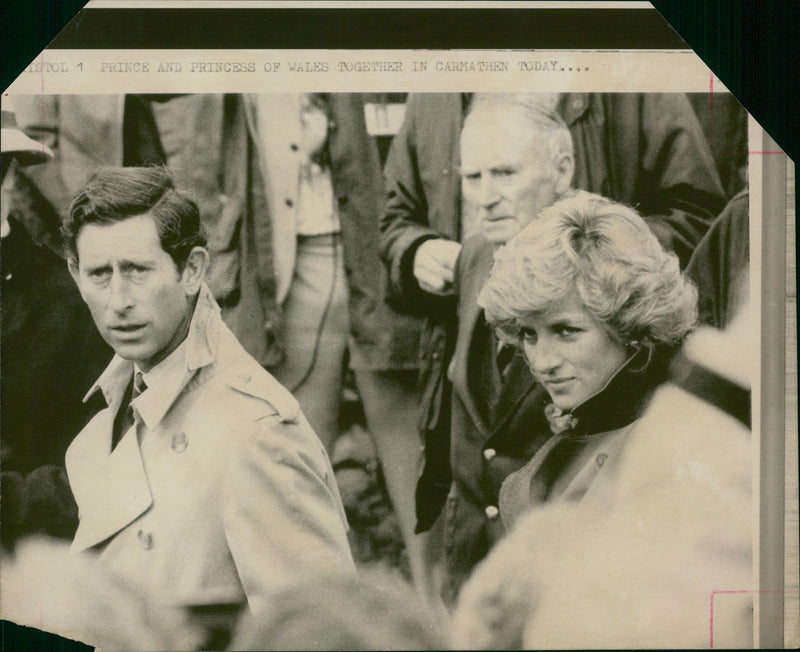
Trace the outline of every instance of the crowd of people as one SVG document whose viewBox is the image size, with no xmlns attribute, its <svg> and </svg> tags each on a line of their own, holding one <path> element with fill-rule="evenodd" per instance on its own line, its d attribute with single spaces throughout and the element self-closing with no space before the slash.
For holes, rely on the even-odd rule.
<svg viewBox="0 0 800 652">
<path fill-rule="evenodd" d="M 708 599 L 716 590 L 740 590 L 711 620 L 714 644 L 752 645 L 750 377 L 758 351 L 748 332 L 749 234 L 745 112 L 733 99 L 709 113 L 706 96 L 649 93 L 441 93 L 408 95 L 402 122 L 388 145 L 371 131 L 365 111 L 381 98 L 352 94 L 26 96 L 3 102 L 2 359 L 2 617 L 112 649 L 388 649 L 709 646 Z M 330 457 L 340 435 L 340 407 L 347 372 L 352 375 L 407 550 L 412 586 L 355 567 L 346 516 Z M 710 123 L 726 142 L 709 142 Z"/>
</svg>

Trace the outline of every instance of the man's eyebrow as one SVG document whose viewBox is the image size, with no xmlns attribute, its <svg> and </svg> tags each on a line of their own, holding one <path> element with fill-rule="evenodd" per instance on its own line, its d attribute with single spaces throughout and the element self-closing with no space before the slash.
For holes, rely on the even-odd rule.
<svg viewBox="0 0 800 652">
<path fill-rule="evenodd" d="M 142 258 L 140 259 L 128 259 L 122 260 L 119 264 L 121 268 L 126 268 L 135 266 L 138 267 L 151 267 L 155 266 L 155 262 L 151 259 L 147 258 Z"/>
<path fill-rule="evenodd" d="M 90 264 L 92 263 L 84 264 L 83 263 L 83 267 L 87 272 L 91 272 L 106 269 L 110 269 L 111 267 L 110 263 L 104 262 L 105 263 Z"/>
</svg>

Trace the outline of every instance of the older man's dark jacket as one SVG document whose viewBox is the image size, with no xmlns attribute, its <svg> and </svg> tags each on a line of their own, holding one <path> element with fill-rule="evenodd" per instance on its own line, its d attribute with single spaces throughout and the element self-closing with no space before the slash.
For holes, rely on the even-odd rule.
<svg viewBox="0 0 800 652">
<path fill-rule="evenodd" d="M 388 198 L 381 220 L 381 252 L 390 274 L 392 300 L 398 308 L 428 318 L 421 337 L 421 383 L 425 386 L 420 426 L 426 440 L 427 467 L 431 470 L 418 489 L 418 530 L 430 527 L 441 509 L 450 474 L 447 468 L 450 402 L 443 372 L 453 348 L 455 328 L 453 298 L 436 297 L 421 291 L 412 274 L 414 254 L 421 243 L 431 238 L 461 239 L 460 220 L 461 210 L 459 136 L 470 98 L 463 94 L 411 94 L 404 123 L 392 144 L 385 170 Z M 663 245 L 675 251 L 685 266 L 695 246 L 724 205 L 723 193 L 709 147 L 687 98 L 682 94 L 578 94 L 565 94 L 560 100 L 560 111 L 571 131 L 575 153 L 575 186 L 637 207 Z"/>
<path fill-rule="evenodd" d="M 477 296 L 489 274 L 495 248 L 482 236 L 475 236 L 464 244 L 457 266 L 458 305 L 457 309 L 458 329 L 455 347 L 448 373 L 452 386 L 452 407 L 450 437 L 450 463 L 452 482 L 444 512 L 444 540 L 447 569 L 446 599 L 453 601 L 474 567 L 504 533 L 498 510 L 498 494 L 503 480 L 512 472 L 522 467 L 551 435 L 543 409 L 550 399 L 542 386 L 535 381 L 521 352 L 513 348 L 498 351 L 497 339 L 477 304 Z M 437 469 L 427 466 L 421 483 L 427 482 L 427 474 Z"/>
</svg>

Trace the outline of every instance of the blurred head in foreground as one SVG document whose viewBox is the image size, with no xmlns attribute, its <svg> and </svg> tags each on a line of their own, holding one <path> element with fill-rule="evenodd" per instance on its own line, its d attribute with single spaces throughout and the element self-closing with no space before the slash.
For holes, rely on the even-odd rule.
<svg viewBox="0 0 800 652">
<path fill-rule="evenodd" d="M 277 595 L 264 613 L 251 615 L 242 622 L 230 648 L 236 650 L 439 650 L 449 648 L 449 639 L 444 625 L 434 619 L 423 600 L 408 587 L 389 577 L 369 573 L 357 575 L 334 575 L 288 589 Z"/>
</svg>

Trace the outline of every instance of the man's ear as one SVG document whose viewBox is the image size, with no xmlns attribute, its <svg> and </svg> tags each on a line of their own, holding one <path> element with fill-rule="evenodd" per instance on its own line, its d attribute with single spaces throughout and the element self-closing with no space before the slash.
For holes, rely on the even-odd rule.
<svg viewBox="0 0 800 652">
<path fill-rule="evenodd" d="M 557 172 L 555 189 L 557 196 L 564 195 L 571 186 L 574 173 L 574 160 L 571 154 L 564 153 L 560 158 L 556 167 Z"/>
<path fill-rule="evenodd" d="M 188 256 L 182 275 L 182 282 L 184 286 L 186 294 L 190 296 L 196 295 L 205 279 L 207 270 L 209 266 L 209 254 L 205 248 L 197 246 L 192 249 Z"/>
</svg>

